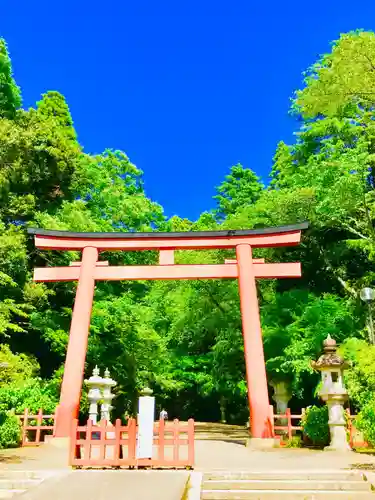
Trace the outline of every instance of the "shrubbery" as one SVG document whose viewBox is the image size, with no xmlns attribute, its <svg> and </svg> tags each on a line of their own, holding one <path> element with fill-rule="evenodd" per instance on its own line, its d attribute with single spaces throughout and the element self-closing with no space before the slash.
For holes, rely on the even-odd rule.
<svg viewBox="0 0 375 500">
<path fill-rule="evenodd" d="M 20 446 L 22 436 L 21 429 L 21 423 L 19 418 L 11 412 L 0 413 L 0 448 L 12 448 Z"/>
<path fill-rule="evenodd" d="M 364 438 L 371 446 L 375 446 L 375 400 L 373 399 L 366 404 L 361 410 L 356 420 L 355 424 L 358 430 L 362 431 Z"/>
<path fill-rule="evenodd" d="M 313 445 L 322 447 L 328 445 L 330 441 L 329 429 L 328 422 L 328 410 L 327 406 L 318 407 L 316 406 L 312 406 L 308 408 L 307 407 L 306 412 L 301 421 L 301 425 L 304 433 L 307 438 L 311 441 Z"/>
</svg>

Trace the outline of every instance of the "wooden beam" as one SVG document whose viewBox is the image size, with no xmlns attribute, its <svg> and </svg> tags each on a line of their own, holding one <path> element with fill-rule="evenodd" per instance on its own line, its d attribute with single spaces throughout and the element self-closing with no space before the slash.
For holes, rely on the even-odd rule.
<svg viewBox="0 0 375 500">
<path fill-rule="evenodd" d="M 159 255 L 159 265 L 173 265 L 174 263 L 174 250 L 160 250 Z"/>
<path fill-rule="evenodd" d="M 238 268 L 236 264 L 229 264 L 207 265 L 200 264 L 198 265 L 179 265 L 147 266 L 113 266 L 103 267 L 99 266 L 94 269 L 95 280 L 102 281 L 111 280 L 159 280 L 163 279 L 167 280 L 178 279 L 203 279 L 238 278 Z M 254 274 L 256 278 L 296 278 L 301 277 L 301 263 L 260 263 L 258 264 L 253 264 L 254 270 Z M 34 281 L 42 282 L 67 281 L 74 281 L 79 279 L 80 267 L 70 267 L 56 267 L 36 268 L 34 271 Z"/>
<path fill-rule="evenodd" d="M 96 264 L 97 267 L 109 266 L 109 261 L 97 261 Z M 76 261 L 74 262 L 70 262 L 69 266 L 74 267 L 80 267 L 82 263 L 81 261 Z"/>
<path fill-rule="evenodd" d="M 109 250 L 125 250 L 129 251 L 146 250 L 154 250 L 199 249 L 234 248 L 239 244 L 248 244 L 255 248 L 262 247 L 272 247 L 296 245 L 300 242 L 301 236 L 301 230 L 291 230 L 290 232 L 253 235 L 244 236 L 210 237 L 200 237 L 192 236 L 188 238 L 136 238 L 118 238 L 114 239 L 61 237 L 55 236 L 35 235 L 35 247 L 47 250 L 78 250 L 87 247 L 92 247 L 96 248 L 100 251 Z"/>
<path fill-rule="evenodd" d="M 252 260 L 253 264 L 265 263 L 265 259 L 263 258 L 253 258 Z M 237 264 L 237 259 L 225 259 L 225 264 Z"/>
</svg>

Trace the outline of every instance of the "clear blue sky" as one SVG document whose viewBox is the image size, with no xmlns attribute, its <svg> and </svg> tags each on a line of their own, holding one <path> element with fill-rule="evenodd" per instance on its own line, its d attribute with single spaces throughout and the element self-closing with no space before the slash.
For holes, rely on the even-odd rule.
<svg viewBox="0 0 375 500">
<path fill-rule="evenodd" d="M 358 28 L 375 29 L 375 0 L 255 1 L 251 0 L 149 1 L 98 1 L 78 0 L 51 1 L 1 0 L 0 35 L 6 38 L 11 54 L 16 80 L 21 87 L 25 106 L 33 105 L 46 90 L 58 90 L 66 96 L 80 140 L 87 152 L 100 152 L 107 147 L 124 150 L 135 164 L 144 171 L 147 195 L 164 206 L 167 216 L 175 214 L 194 219 L 203 211 L 213 206 L 214 187 L 219 184 L 231 165 L 240 162 L 266 179 L 278 140 L 292 141 L 296 123 L 288 116 L 289 100 L 294 90 L 302 85 L 302 72 L 315 61 L 318 55 L 329 50 L 329 43 L 343 32 Z"/>
</svg>

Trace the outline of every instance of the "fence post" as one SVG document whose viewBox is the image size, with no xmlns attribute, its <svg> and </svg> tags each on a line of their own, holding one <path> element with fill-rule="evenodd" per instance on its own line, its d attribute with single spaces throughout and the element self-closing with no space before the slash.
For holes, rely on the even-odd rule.
<svg viewBox="0 0 375 500">
<path fill-rule="evenodd" d="M 165 453 L 165 422 L 164 418 L 160 418 L 159 420 L 158 435 L 158 441 L 159 445 L 158 454 L 158 459 L 160 463 L 164 462 L 165 456 L 164 451 Z"/>
<path fill-rule="evenodd" d="M 134 464 L 136 460 L 137 429 L 136 421 L 133 417 L 128 420 L 128 453 L 129 461 L 132 460 Z"/>
<path fill-rule="evenodd" d="M 273 405 L 270 405 L 269 408 L 270 412 L 269 410 L 270 415 L 269 418 L 270 430 L 270 434 L 273 439 L 275 437 L 274 422 L 274 410 Z"/>
<path fill-rule="evenodd" d="M 89 461 L 91 457 L 91 452 L 92 428 L 93 424 L 91 419 L 88 419 L 86 427 L 86 433 L 84 447 L 84 459 Z"/>
<path fill-rule="evenodd" d="M 353 447 L 353 441 L 354 443 L 353 434 L 353 428 L 352 421 L 351 417 L 350 408 L 347 408 L 345 411 L 347 415 L 347 419 L 348 425 L 347 425 L 349 433 L 349 441 L 350 447 Z"/>
<path fill-rule="evenodd" d="M 72 424 L 71 428 L 70 443 L 70 465 L 73 466 L 76 458 L 77 444 L 76 444 L 78 428 L 78 421 L 79 420 L 75 419 Z"/>
<path fill-rule="evenodd" d="M 195 458 L 195 453 L 194 432 L 194 420 L 189 418 L 188 423 L 188 464 L 191 468 L 192 467 L 194 466 Z"/>
<path fill-rule="evenodd" d="M 52 436 L 55 437 L 55 433 L 57 417 L 58 407 L 58 405 L 55 409 L 55 411 L 53 415 L 53 431 Z"/>
<path fill-rule="evenodd" d="M 40 444 L 40 439 L 42 422 L 43 418 L 43 410 L 41 409 L 39 409 L 37 417 L 36 435 L 35 439 L 35 443 L 36 445 Z"/>
<path fill-rule="evenodd" d="M 27 435 L 28 417 L 28 409 L 26 408 L 25 407 L 23 419 L 22 438 L 22 445 L 24 446 L 27 441 Z"/>
<path fill-rule="evenodd" d="M 173 422 L 173 459 L 176 463 L 178 461 L 179 457 L 179 422 L 176 418 Z"/>
<path fill-rule="evenodd" d="M 288 439 L 291 440 L 292 438 L 292 425 L 291 412 L 290 408 L 287 408 L 286 413 L 286 414 L 288 421 Z"/>
</svg>

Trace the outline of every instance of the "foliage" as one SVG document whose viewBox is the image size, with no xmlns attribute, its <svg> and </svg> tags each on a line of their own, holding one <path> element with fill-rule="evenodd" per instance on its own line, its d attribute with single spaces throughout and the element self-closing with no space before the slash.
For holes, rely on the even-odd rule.
<svg viewBox="0 0 375 500">
<path fill-rule="evenodd" d="M 345 372 L 345 382 L 349 395 L 351 403 L 355 408 L 359 409 L 373 401 L 375 390 L 375 372 L 374 368 L 375 358 L 375 346 L 369 345 L 365 340 L 350 338 L 345 341 L 341 347 L 341 353 L 343 357 L 349 361 L 352 365 L 351 369 Z"/>
<path fill-rule="evenodd" d="M 0 448 L 15 448 L 19 446 L 21 442 L 22 436 L 21 427 L 21 423 L 19 418 L 11 412 L 5 413 L 0 413 Z"/>
<path fill-rule="evenodd" d="M 328 407 L 326 406 L 319 407 L 315 406 L 311 406 L 306 409 L 306 411 L 301 420 L 301 424 L 303 432 L 312 443 L 313 445 L 322 447 L 328 445 L 330 440 L 328 421 Z"/>
<path fill-rule="evenodd" d="M 363 432 L 364 438 L 370 445 L 375 446 L 375 399 L 370 399 L 362 408 L 356 419 L 356 427 Z"/>
<path fill-rule="evenodd" d="M 4 39 L 0 37 L 0 118 L 7 118 L 12 119 L 15 117 L 16 111 L 21 105 L 21 97 L 20 90 L 15 81 L 12 74 L 12 67 L 6 43 Z"/>
<path fill-rule="evenodd" d="M 301 437 L 297 435 L 295 436 L 294 436 L 286 442 L 286 448 L 301 448 L 302 444 L 301 439 Z"/>
<path fill-rule="evenodd" d="M 0 348 L 0 392 L 2 387 L 11 384 L 18 384 L 32 378 L 38 371 L 39 367 L 36 361 L 23 353 L 17 355 L 13 354 L 8 345 L 2 345 Z"/>
<path fill-rule="evenodd" d="M 355 110 L 357 105 L 372 107 L 375 100 L 375 36 L 373 32 L 359 31 L 342 34 L 339 40 L 332 43 L 332 52 L 321 57 L 318 62 L 313 65 L 306 74 L 306 88 L 297 92 L 296 101 L 297 108 L 306 116 L 315 116 L 319 114 L 327 115 L 335 115 L 347 111 Z"/>
<path fill-rule="evenodd" d="M 240 163 L 231 167 L 230 172 L 217 189 L 218 194 L 214 198 L 217 202 L 218 207 L 216 211 L 217 216 L 222 219 L 228 216 L 235 214 L 238 209 L 255 203 L 259 196 L 263 188 L 263 186 L 259 178 L 252 170 L 244 168 Z"/>
<path fill-rule="evenodd" d="M 57 395 L 53 387 L 47 382 L 37 379 L 30 379 L 22 383 L 12 383 L 5 385 L 0 388 L 0 412 L 13 411 L 18 415 L 23 413 L 25 409 L 29 409 L 29 413 L 36 414 L 41 407 L 46 414 L 54 413 L 58 400 Z"/>
</svg>

